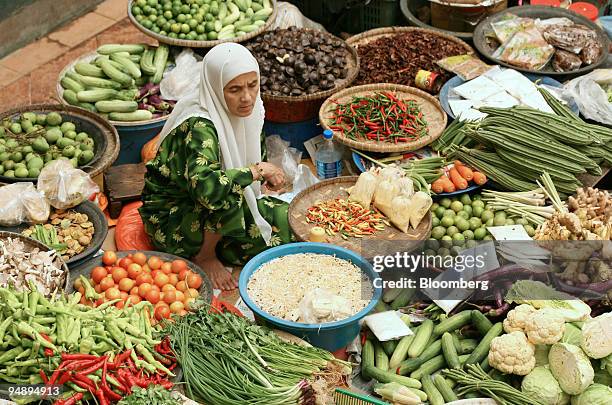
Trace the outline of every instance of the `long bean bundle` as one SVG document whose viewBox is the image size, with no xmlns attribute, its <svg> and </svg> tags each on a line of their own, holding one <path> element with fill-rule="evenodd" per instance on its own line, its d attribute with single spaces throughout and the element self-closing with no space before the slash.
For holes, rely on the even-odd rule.
<svg viewBox="0 0 612 405">
<path fill-rule="evenodd" d="M 506 383 L 492 378 L 477 364 L 468 364 L 465 371 L 456 369 L 450 370 L 443 370 L 444 375 L 457 382 L 455 391 L 460 396 L 473 392 L 479 392 L 495 400 L 502 405 L 544 405 L 537 400 Z"/>
<path fill-rule="evenodd" d="M 310 382 L 318 375 L 329 372 L 328 366 L 334 362 L 340 366 L 349 364 L 334 359 L 331 353 L 317 348 L 301 346 L 284 342 L 269 329 L 251 323 L 245 319 L 229 313 L 215 314 L 202 310 L 179 318 L 175 323 L 167 325 L 167 331 L 171 338 L 172 347 L 183 370 L 187 395 L 196 401 L 221 405 L 248 404 L 258 405 L 315 404 L 315 394 Z"/>
</svg>

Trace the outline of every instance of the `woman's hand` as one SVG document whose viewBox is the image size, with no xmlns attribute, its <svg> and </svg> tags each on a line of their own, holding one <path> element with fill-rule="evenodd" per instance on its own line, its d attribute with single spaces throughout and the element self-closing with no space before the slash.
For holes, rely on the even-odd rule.
<svg viewBox="0 0 612 405">
<path fill-rule="evenodd" d="M 262 162 L 258 164 L 262 176 L 265 181 L 265 185 L 269 190 L 274 191 L 280 190 L 285 184 L 285 176 L 283 171 L 279 168 L 273 164 L 268 162 Z"/>
</svg>

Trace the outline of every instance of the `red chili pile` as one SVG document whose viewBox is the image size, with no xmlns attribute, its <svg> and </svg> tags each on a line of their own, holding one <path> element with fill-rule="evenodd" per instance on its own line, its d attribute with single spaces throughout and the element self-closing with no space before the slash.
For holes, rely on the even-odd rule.
<svg viewBox="0 0 612 405">
<path fill-rule="evenodd" d="M 384 230 L 384 224 L 389 225 L 383 214 L 369 209 L 365 209 L 357 203 L 338 198 L 338 199 L 321 202 L 308 209 L 306 217 L 308 223 L 312 223 L 323 228 L 329 236 L 335 236 L 338 232 L 344 240 L 350 237 L 361 237 L 373 234 L 378 231 Z"/>
<path fill-rule="evenodd" d="M 331 129 L 350 139 L 358 141 L 371 141 L 393 143 L 412 142 L 428 134 L 428 125 L 419 106 L 415 100 L 401 99 L 390 92 L 377 92 L 370 96 L 364 97 L 353 97 L 350 102 L 341 104 L 337 102 L 335 107 L 331 109 L 334 113 L 329 123 Z"/>
<path fill-rule="evenodd" d="M 171 389 L 174 384 L 168 379 L 166 374 L 158 373 L 146 374 L 144 369 L 137 366 L 142 360 L 134 351 L 128 350 L 110 359 L 108 355 L 98 356 L 87 354 L 62 354 L 60 365 L 49 378 L 41 369 L 40 375 L 46 385 L 65 385 L 76 392 L 66 399 L 55 400 L 54 405 L 73 405 L 84 398 L 87 393 L 91 394 L 100 405 L 106 405 L 119 401 L 132 392 L 132 387 L 146 388 L 150 385 L 160 385 L 166 389 Z M 176 360 L 171 350 L 168 337 L 158 344 L 153 355 L 157 360 L 166 366 L 168 370 L 173 370 L 177 365 Z"/>
</svg>

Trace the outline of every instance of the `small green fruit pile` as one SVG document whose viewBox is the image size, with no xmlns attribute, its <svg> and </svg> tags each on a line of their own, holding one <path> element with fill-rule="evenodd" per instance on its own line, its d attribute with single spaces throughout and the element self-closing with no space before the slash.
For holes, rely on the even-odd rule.
<svg viewBox="0 0 612 405">
<path fill-rule="evenodd" d="M 73 122 L 65 121 L 59 113 L 38 114 L 34 112 L 27 112 L 12 118 L 5 118 L 0 126 L 0 175 L 12 178 L 37 178 L 42 168 L 54 161 L 60 159 L 65 159 L 70 161 L 73 167 L 85 166 L 93 160 L 95 144 L 93 139 L 85 132 L 77 132 L 77 127 Z"/>
</svg>

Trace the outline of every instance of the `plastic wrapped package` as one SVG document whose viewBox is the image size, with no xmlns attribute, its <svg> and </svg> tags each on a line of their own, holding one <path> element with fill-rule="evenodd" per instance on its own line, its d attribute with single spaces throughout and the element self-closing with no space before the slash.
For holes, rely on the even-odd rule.
<svg viewBox="0 0 612 405">
<path fill-rule="evenodd" d="M 353 314 L 351 303 L 345 298 L 341 296 L 333 294 L 327 290 L 321 288 L 317 288 L 305 293 L 303 298 L 299 305 L 299 318 L 294 320 L 299 320 L 304 323 L 315 324 L 327 322 L 331 322 L 347 318 Z"/>
<path fill-rule="evenodd" d="M 515 15 L 508 13 L 503 17 L 499 20 L 491 24 L 494 33 L 498 41 L 502 44 L 509 40 L 516 32 L 524 30 L 534 24 L 534 20 L 529 18 L 521 18 Z"/>
<path fill-rule="evenodd" d="M 195 55 L 192 49 L 184 49 L 175 59 L 176 67 L 164 75 L 163 79 L 160 83 L 160 92 L 163 99 L 168 100 L 178 100 L 197 90 L 199 86 L 201 67 L 201 58 Z"/>
<path fill-rule="evenodd" d="M 582 25 L 575 24 L 570 26 L 564 25 L 552 25 L 543 30 L 542 34 L 545 40 L 552 46 L 577 54 L 581 52 L 589 43 L 597 38 L 596 32 L 587 27 Z"/>
<path fill-rule="evenodd" d="M 492 66 L 486 64 L 479 59 L 474 57 L 475 56 L 467 54 L 465 55 L 452 56 L 443 59 L 436 62 L 439 66 L 446 70 L 456 74 L 465 81 L 468 81 L 476 78 L 490 70 Z"/>
<path fill-rule="evenodd" d="M 285 29 L 294 26 L 300 28 L 308 28 L 318 30 L 323 32 L 327 32 L 323 26 L 305 17 L 296 6 L 287 2 L 277 2 L 277 15 L 275 21 L 271 24 L 270 30 L 279 29 Z"/>
<path fill-rule="evenodd" d="M 612 125 L 612 103 L 609 102 L 607 93 L 605 87 L 612 85 L 612 69 L 597 69 L 586 75 L 578 77 L 572 80 L 565 85 L 566 91 L 571 95 L 578 106 L 582 115 L 589 119 L 608 125 Z"/>
<path fill-rule="evenodd" d="M 50 206 L 44 195 L 37 190 L 33 183 L 29 182 L 23 183 L 15 183 L 0 188 L 0 225 L 5 226 L 15 226 L 24 223 L 43 223 L 48 220 L 50 213 Z"/>
<path fill-rule="evenodd" d="M 547 64 L 554 53 L 554 47 L 548 44 L 536 28 L 533 26 L 525 30 L 517 32 L 510 39 L 496 50 L 493 57 L 501 60 L 515 66 L 533 70 L 540 70 Z"/>
<path fill-rule="evenodd" d="M 572 71 L 578 69 L 582 64 L 582 59 L 575 54 L 561 49 L 557 49 L 553 58 L 552 64 L 553 68 L 556 72 L 567 72 Z"/>
<path fill-rule="evenodd" d="M 93 194 L 99 192 L 99 187 L 91 179 L 88 174 L 81 170 L 73 168 L 71 164 L 68 160 L 57 160 L 42 169 L 38 178 L 38 183 L 37 187 L 38 191 L 43 193 L 53 208 L 62 209 L 69 209 L 79 204 Z"/>
<path fill-rule="evenodd" d="M 25 183 L 30 186 L 20 194 L 27 222 L 36 224 L 41 223 L 45 223 L 49 219 L 51 207 L 44 194 L 38 191 L 35 187 L 33 183 Z"/>
<path fill-rule="evenodd" d="M 580 58 L 585 65 L 589 65 L 594 63 L 600 57 L 603 50 L 600 44 L 594 39 L 590 39 L 580 53 Z"/>
<path fill-rule="evenodd" d="M 553 26 L 571 26 L 575 24 L 573 21 L 565 17 L 559 18 L 552 18 L 541 20 L 543 19 L 536 19 L 535 22 L 536 28 L 542 32 L 547 29 Z"/>
</svg>

